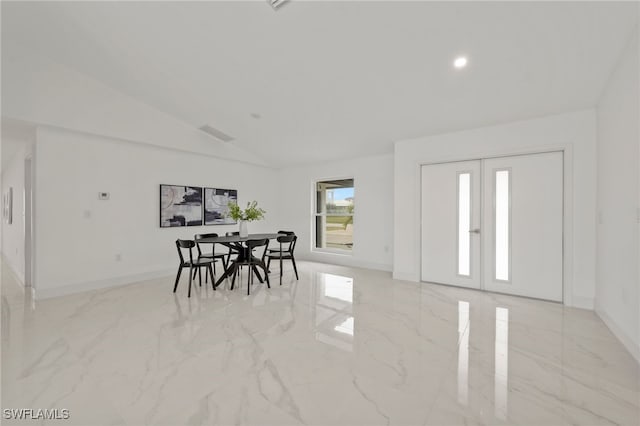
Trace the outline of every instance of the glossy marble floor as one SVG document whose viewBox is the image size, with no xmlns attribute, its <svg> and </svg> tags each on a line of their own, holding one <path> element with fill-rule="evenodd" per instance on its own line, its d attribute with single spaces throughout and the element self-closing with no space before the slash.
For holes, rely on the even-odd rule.
<svg viewBox="0 0 640 426">
<path fill-rule="evenodd" d="M 300 280 L 296 282 L 287 268 L 283 286 L 256 286 L 250 297 L 242 290 L 199 288 L 189 300 L 184 280 L 176 295 L 172 294 L 173 277 L 36 302 L 24 297 L 7 272 L 3 273 L 2 316 L 2 408 L 57 408 L 70 410 L 70 421 L 54 420 L 53 424 L 104 425 L 254 424 L 259 425 L 311 424 L 320 425 L 520 424 L 541 425 L 580 424 L 640 424 L 639 366 L 594 313 L 557 304 L 434 285 L 393 281 L 388 273 L 300 262 Z"/>
</svg>

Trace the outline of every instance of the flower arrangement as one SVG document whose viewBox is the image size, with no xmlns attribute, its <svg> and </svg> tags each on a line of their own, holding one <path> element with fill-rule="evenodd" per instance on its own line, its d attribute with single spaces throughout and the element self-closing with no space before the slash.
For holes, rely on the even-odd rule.
<svg viewBox="0 0 640 426">
<path fill-rule="evenodd" d="M 234 202 L 230 202 L 228 208 L 228 216 L 237 221 L 249 221 L 247 222 L 263 219 L 266 211 L 261 208 L 257 206 L 257 201 L 247 202 L 247 206 L 244 210 L 240 208 L 238 204 Z"/>
</svg>

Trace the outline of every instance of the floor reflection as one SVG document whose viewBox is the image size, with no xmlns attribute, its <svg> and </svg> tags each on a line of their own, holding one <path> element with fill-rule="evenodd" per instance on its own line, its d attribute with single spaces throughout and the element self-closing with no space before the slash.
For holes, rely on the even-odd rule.
<svg viewBox="0 0 640 426">
<path fill-rule="evenodd" d="M 458 391 L 458 402 L 463 405 L 468 405 L 468 378 L 469 356 L 469 338 L 470 328 L 469 307 L 469 303 L 465 301 L 458 301 L 458 330 L 459 334 L 458 357 L 458 373 L 457 377 Z"/>
<path fill-rule="evenodd" d="M 508 396 L 508 357 L 509 309 L 497 307 L 495 313 L 495 349 L 494 402 L 494 414 L 497 419 L 507 420 Z"/>
<path fill-rule="evenodd" d="M 352 336 L 354 335 L 354 317 L 350 317 L 341 324 L 333 328 L 335 330 L 342 333 L 348 334 Z"/>
<path fill-rule="evenodd" d="M 317 272 L 314 277 L 314 284 L 312 293 L 311 308 L 316 340 L 346 351 L 353 351 L 353 342 L 355 319 L 352 314 L 353 292 L 353 278 L 339 275 Z"/>
</svg>

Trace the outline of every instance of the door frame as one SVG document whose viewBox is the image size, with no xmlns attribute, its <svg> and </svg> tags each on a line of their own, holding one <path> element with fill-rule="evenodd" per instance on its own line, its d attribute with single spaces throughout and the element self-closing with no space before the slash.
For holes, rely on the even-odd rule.
<svg viewBox="0 0 640 426">
<path fill-rule="evenodd" d="M 24 157 L 24 207 L 24 245 L 25 267 L 24 275 L 25 279 L 25 289 L 30 288 L 33 294 L 36 290 L 34 275 L 35 270 L 34 266 L 35 250 L 34 225 L 35 221 L 34 214 L 34 207 L 35 199 L 34 195 L 35 177 L 34 156 L 30 153 Z"/>
<path fill-rule="evenodd" d="M 563 153 L 563 186 L 562 251 L 562 287 L 562 305 L 574 306 L 573 295 L 573 217 L 573 149 L 570 144 L 528 149 L 502 150 L 475 155 L 448 155 L 425 162 L 418 163 L 419 172 L 417 185 L 419 189 L 418 202 L 419 232 L 422 236 L 422 167 L 430 165 L 479 160 L 517 156 L 559 152 Z M 422 274 L 422 244 L 418 246 L 419 254 L 417 261 L 419 262 L 418 268 L 421 282 Z M 485 197 L 481 197 L 481 207 L 484 211 L 485 203 Z M 480 258 L 481 266 L 484 261 L 483 252 L 481 249 Z M 480 175 L 482 185 L 484 178 Z M 482 288 L 485 282 L 481 281 Z"/>
</svg>

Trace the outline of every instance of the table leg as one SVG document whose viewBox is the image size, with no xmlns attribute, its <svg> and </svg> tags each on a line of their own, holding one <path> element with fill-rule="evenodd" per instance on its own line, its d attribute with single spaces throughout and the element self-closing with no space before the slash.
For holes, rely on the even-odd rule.
<svg viewBox="0 0 640 426">
<path fill-rule="evenodd" d="M 224 272 L 215 284 L 214 287 L 217 288 L 222 282 L 225 279 L 230 276 L 232 272 L 234 272 L 236 267 L 237 267 L 235 262 L 233 262 Z"/>
</svg>

